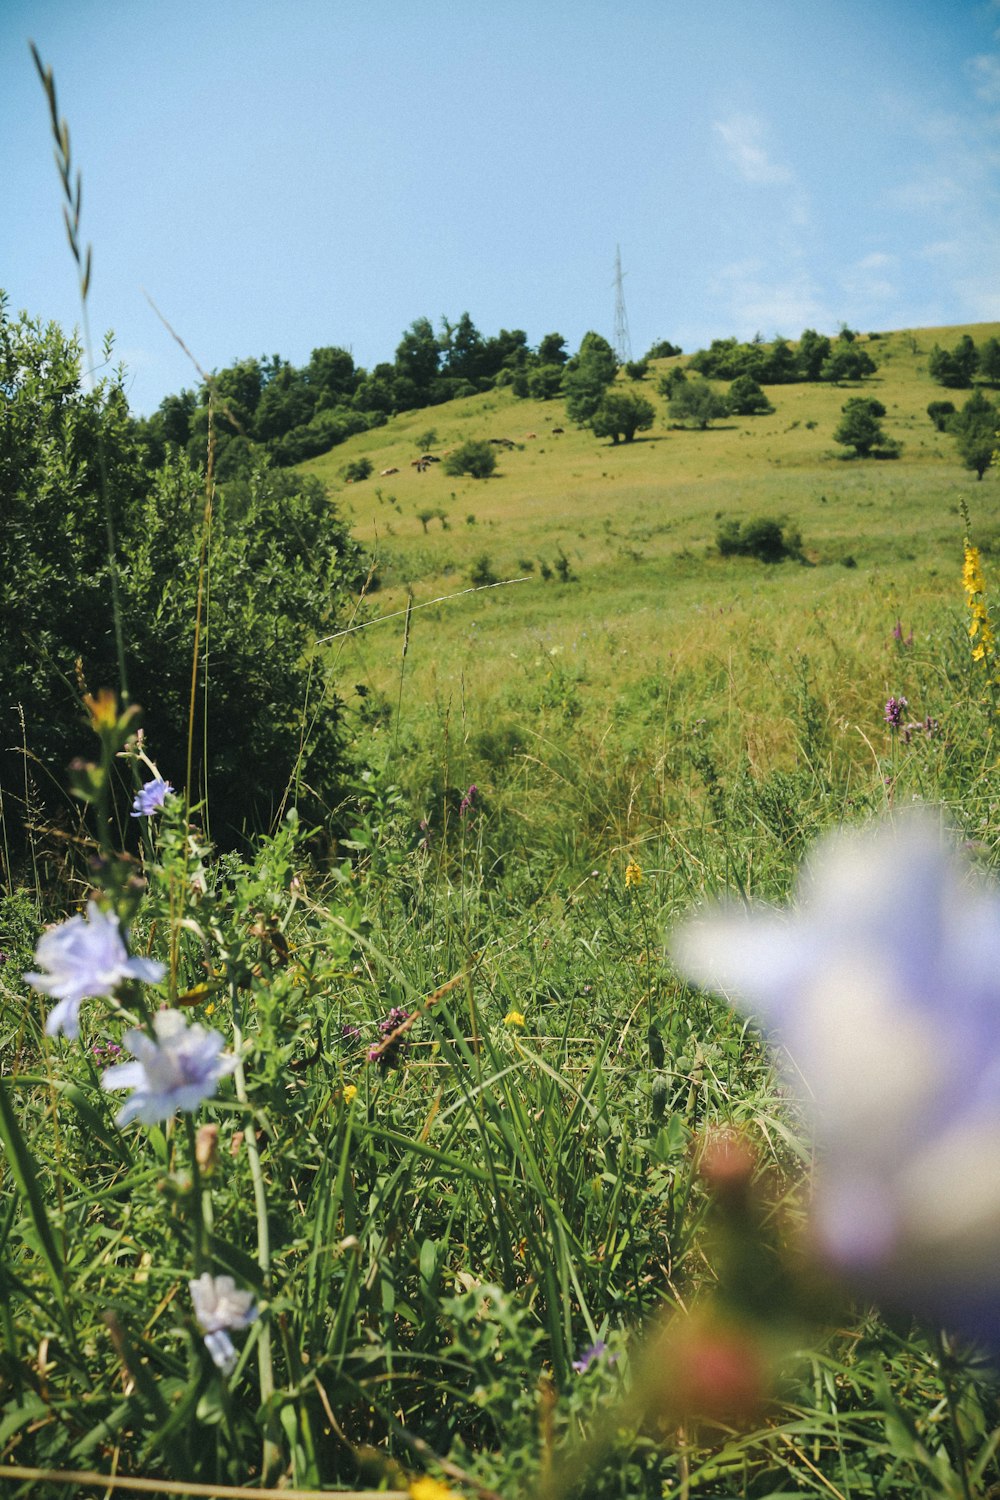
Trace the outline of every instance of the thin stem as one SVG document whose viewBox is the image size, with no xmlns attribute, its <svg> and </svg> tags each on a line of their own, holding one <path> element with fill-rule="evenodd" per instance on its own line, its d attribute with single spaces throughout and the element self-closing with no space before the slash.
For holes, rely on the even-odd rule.
<svg viewBox="0 0 1000 1500">
<path fill-rule="evenodd" d="M 262 1274 L 265 1296 L 270 1292 L 270 1250 L 266 1190 L 249 1101 L 242 1058 L 243 1039 L 240 1002 L 236 982 L 231 978 L 230 983 L 234 1036 L 234 1053 L 238 1060 L 233 1074 L 237 1097 L 247 1114 L 244 1138 L 251 1174 L 257 1229 L 257 1262 Z M 266 1407 L 274 1392 L 273 1364 L 269 1321 L 265 1319 L 261 1324 L 257 1347 L 261 1405 Z M 262 1460 L 262 1473 L 265 1478 L 275 1470 L 281 1459 L 281 1450 L 265 1430 Z"/>
</svg>

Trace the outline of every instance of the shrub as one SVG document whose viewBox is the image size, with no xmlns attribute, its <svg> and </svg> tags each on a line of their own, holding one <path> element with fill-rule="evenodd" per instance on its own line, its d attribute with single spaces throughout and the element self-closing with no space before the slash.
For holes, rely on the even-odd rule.
<svg viewBox="0 0 1000 1500">
<path fill-rule="evenodd" d="M 362 457 L 349 463 L 343 470 L 344 479 L 348 482 L 360 482 L 366 480 L 373 471 L 372 461 L 366 457 Z"/>
<path fill-rule="evenodd" d="M 776 563 L 788 558 L 803 560 L 801 536 L 798 529 L 774 519 L 761 517 L 742 522 L 730 520 L 721 525 L 716 536 L 716 546 L 722 556 L 748 556 L 766 563 Z"/>
<path fill-rule="evenodd" d="M 731 383 L 727 396 L 730 411 L 737 415 L 761 415 L 773 413 L 774 408 L 759 383 L 748 375 L 738 377 Z"/>
<path fill-rule="evenodd" d="M 490 556 L 484 552 L 475 560 L 470 575 L 470 581 L 474 587 L 483 587 L 499 582 L 499 578 L 493 568 Z"/>
<path fill-rule="evenodd" d="M 625 371 L 628 378 L 633 381 L 639 381 L 643 380 L 648 372 L 649 366 L 649 362 L 646 358 L 636 361 L 628 361 L 625 365 Z"/>
<path fill-rule="evenodd" d="M 933 401 L 927 407 L 927 414 L 938 431 L 943 432 L 948 430 L 950 418 L 954 416 L 956 408 L 952 401 Z"/>
<path fill-rule="evenodd" d="M 445 472 L 453 476 L 459 476 L 466 473 L 477 479 L 487 478 L 494 472 L 496 465 L 496 456 L 493 446 L 486 440 L 470 439 L 463 443 L 443 461 Z"/>
</svg>

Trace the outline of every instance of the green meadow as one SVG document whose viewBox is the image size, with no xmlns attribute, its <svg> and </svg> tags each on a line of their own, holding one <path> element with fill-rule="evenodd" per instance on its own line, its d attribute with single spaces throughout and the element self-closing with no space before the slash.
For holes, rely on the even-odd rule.
<svg viewBox="0 0 1000 1500">
<path fill-rule="evenodd" d="M 971 506 L 975 539 L 986 554 L 995 540 L 995 479 L 962 469 L 953 438 L 928 420 L 927 404 L 947 394 L 927 376 L 927 355 L 967 331 L 980 341 L 996 332 L 992 324 L 966 329 L 926 329 L 867 337 L 879 370 L 863 387 L 808 383 L 770 387 L 773 415 L 723 418 L 704 431 L 672 428 L 655 382 L 676 360 L 656 362 L 641 387 L 658 407 L 655 427 L 617 446 L 567 422 L 561 402 L 522 401 L 503 391 L 408 414 L 308 463 L 376 559 L 377 590 L 364 601 L 368 617 L 397 616 L 334 644 L 338 673 L 393 713 L 388 754 L 413 797 L 445 776 L 476 783 L 530 816 L 537 833 L 568 775 L 580 804 L 581 861 L 591 858 L 593 838 L 642 839 L 690 805 L 690 786 L 674 797 L 662 764 L 681 738 L 711 739 L 719 769 L 746 764 L 755 776 L 792 768 L 801 757 L 804 695 L 827 757 L 864 772 L 886 745 L 881 709 L 890 693 L 905 693 L 919 717 L 942 709 L 938 687 L 915 670 L 933 633 L 961 615 L 962 502 Z M 806 561 L 773 565 L 719 555 L 714 542 L 721 523 L 762 516 L 799 528 Z M 860 459 L 832 440 L 844 401 L 862 393 L 886 406 L 885 431 L 904 445 L 896 460 Z M 412 463 L 429 428 L 439 455 L 471 437 L 508 439 L 490 479 L 450 478 L 438 463 L 420 473 Z M 468 588 L 478 560 L 505 586 L 431 605 L 430 601 Z M 340 477 L 347 461 L 369 458 L 372 478 L 348 485 Z M 892 648 L 896 620 L 914 632 L 915 652 L 907 657 Z M 406 600 L 414 606 L 402 659 Z M 560 582 L 559 558 L 573 581 Z"/>
</svg>

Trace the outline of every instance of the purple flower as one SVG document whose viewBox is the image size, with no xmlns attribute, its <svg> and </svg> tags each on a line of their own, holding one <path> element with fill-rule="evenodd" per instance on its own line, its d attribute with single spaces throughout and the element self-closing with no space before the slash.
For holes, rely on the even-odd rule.
<svg viewBox="0 0 1000 1500">
<path fill-rule="evenodd" d="M 617 1354 L 607 1354 L 607 1346 L 605 1341 L 599 1339 L 583 1351 L 578 1359 L 571 1362 L 572 1369 L 578 1374 L 585 1374 L 594 1363 L 602 1359 L 607 1355 L 606 1364 L 613 1365 L 617 1359 Z"/>
<path fill-rule="evenodd" d="M 173 786 L 158 776 L 146 783 L 135 796 L 132 807 L 131 817 L 150 816 L 162 809 L 167 795 L 173 793 Z"/>
<path fill-rule="evenodd" d="M 891 695 L 885 704 L 884 715 L 886 724 L 892 729 L 898 730 L 902 723 L 904 713 L 908 706 L 908 701 L 904 696 L 896 697 Z"/>
<path fill-rule="evenodd" d="M 132 1088 L 133 1092 L 116 1117 L 116 1124 L 123 1126 L 135 1118 L 147 1125 L 158 1123 L 178 1111 L 193 1112 L 204 1100 L 213 1096 L 220 1079 L 233 1071 L 238 1063 L 234 1056 L 221 1054 L 224 1040 L 219 1032 L 205 1029 L 199 1024 L 188 1025 L 180 1011 L 164 1009 L 153 1017 L 155 1040 L 138 1028 L 127 1032 L 124 1039 L 125 1047 L 137 1061 L 119 1063 L 105 1070 L 101 1082 L 106 1091 Z"/>
<path fill-rule="evenodd" d="M 459 807 L 459 814 L 461 818 L 465 818 L 468 813 L 472 810 L 478 793 L 478 788 L 476 784 L 471 784 L 468 788 L 461 801 Z"/>
<path fill-rule="evenodd" d="M 253 1293 L 248 1291 L 237 1291 L 233 1278 L 227 1275 L 215 1277 L 206 1272 L 197 1279 L 188 1282 L 197 1323 L 204 1336 L 204 1341 L 215 1365 L 226 1375 L 231 1373 L 237 1361 L 236 1351 L 227 1330 L 243 1330 L 258 1316 Z"/>
<path fill-rule="evenodd" d="M 353 1047 L 361 1038 L 361 1029 L 345 1022 L 341 1028 L 341 1036 L 342 1044 L 346 1047 Z"/>
<path fill-rule="evenodd" d="M 87 906 L 87 918 L 78 915 L 43 933 L 36 946 L 35 961 L 44 972 L 29 972 L 24 975 L 25 980 L 41 993 L 57 998 L 59 1002 L 48 1015 L 45 1030 L 48 1035 L 55 1036 L 61 1032 L 73 1040 L 79 1035 L 79 1010 L 83 999 L 110 996 L 121 982 L 129 978 L 157 984 L 166 971 L 159 961 L 128 956 L 118 919 L 113 912 L 103 910 L 93 901 Z"/>
<path fill-rule="evenodd" d="M 680 969 L 696 982 L 734 994 L 788 1052 L 779 1054 L 788 1087 L 801 1100 L 814 1136 L 817 1159 L 813 1199 L 813 1234 L 822 1254 L 863 1292 L 1000 1348 L 1000 989 L 1000 890 L 978 883 L 931 819 L 913 815 L 859 834 L 840 834 L 823 843 L 800 882 L 798 906 L 789 914 L 731 908 L 681 929 L 674 950 Z"/>
<path fill-rule="evenodd" d="M 393 1007 L 388 1014 L 379 1024 L 379 1030 L 383 1037 L 387 1036 L 397 1029 L 401 1024 L 409 1018 L 409 1012 L 399 1007 Z"/>
</svg>

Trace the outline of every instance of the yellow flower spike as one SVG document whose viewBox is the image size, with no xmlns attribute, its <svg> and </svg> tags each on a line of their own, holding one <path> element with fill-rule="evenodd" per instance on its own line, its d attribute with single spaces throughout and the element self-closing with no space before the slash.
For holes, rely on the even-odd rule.
<svg viewBox="0 0 1000 1500">
<path fill-rule="evenodd" d="M 358 1093 L 358 1087 L 352 1084 L 344 1085 L 342 1095 L 344 1104 L 348 1106 L 352 1104 Z"/>
<path fill-rule="evenodd" d="M 113 729 L 118 721 L 117 698 L 112 689 L 102 688 L 94 695 L 86 693 L 82 699 L 90 717 L 92 727 L 99 733 L 103 730 Z"/>
<path fill-rule="evenodd" d="M 626 889 L 640 885 L 643 880 L 643 873 L 641 867 L 636 861 L 632 860 L 626 867 L 624 880 Z"/>
<path fill-rule="evenodd" d="M 525 1018 L 523 1014 L 515 1010 L 511 1010 L 504 1018 L 504 1024 L 509 1027 L 523 1029 L 526 1024 Z"/>
<path fill-rule="evenodd" d="M 411 1481 L 409 1488 L 409 1494 L 412 1500 L 456 1500 L 456 1492 L 443 1483 L 427 1475 L 423 1475 Z"/>
</svg>

